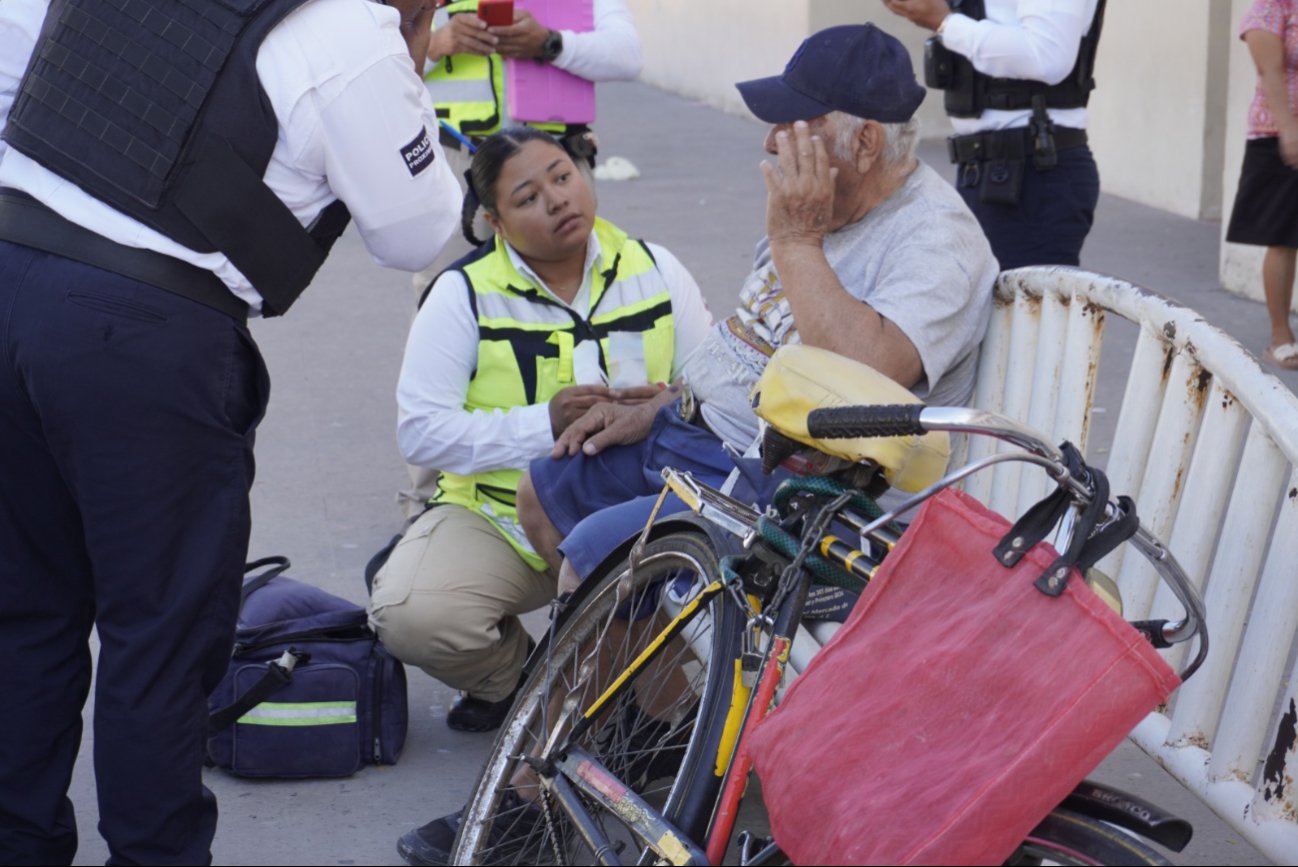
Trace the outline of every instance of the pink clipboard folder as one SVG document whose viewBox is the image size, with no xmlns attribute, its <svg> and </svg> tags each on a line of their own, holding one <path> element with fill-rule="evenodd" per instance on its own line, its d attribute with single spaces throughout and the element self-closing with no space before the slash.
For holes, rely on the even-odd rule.
<svg viewBox="0 0 1298 867">
<path fill-rule="evenodd" d="M 506 59 L 507 90 L 511 117 L 517 121 L 587 124 L 595 120 L 595 100 L 594 83 L 561 70 L 548 63 L 533 59 L 520 60 Z M 588 32 L 594 29 L 593 0 L 516 0 L 516 6 L 527 9 L 544 26 L 550 29 Z"/>
</svg>

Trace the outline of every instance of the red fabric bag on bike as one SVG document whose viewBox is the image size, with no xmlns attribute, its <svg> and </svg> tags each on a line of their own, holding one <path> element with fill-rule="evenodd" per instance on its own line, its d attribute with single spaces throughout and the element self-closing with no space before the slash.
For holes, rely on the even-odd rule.
<svg viewBox="0 0 1298 867">
<path fill-rule="evenodd" d="M 1011 525 L 965 493 L 948 489 L 926 502 L 845 623 L 789 689 L 780 707 L 754 729 L 751 744 L 775 840 L 795 864 L 1001 864 L 1029 833 L 1152 710 L 1179 685 L 1179 679 L 1142 635 L 1098 597 L 1074 570 L 1063 593 L 1054 599 L 1032 586 L 1058 556 L 1048 544 L 1037 545 L 1011 569 L 1000 564 L 991 553 Z"/>
</svg>

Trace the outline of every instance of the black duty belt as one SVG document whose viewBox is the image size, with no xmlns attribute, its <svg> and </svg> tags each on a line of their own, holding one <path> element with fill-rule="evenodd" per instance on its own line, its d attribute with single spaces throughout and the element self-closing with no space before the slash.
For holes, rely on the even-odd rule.
<svg viewBox="0 0 1298 867">
<path fill-rule="evenodd" d="M 150 250 L 121 245 L 67 220 L 24 192 L 9 188 L 0 188 L 0 239 L 47 252 L 151 285 L 208 306 L 239 321 L 246 321 L 249 308 L 213 273 L 181 260 Z"/>
<path fill-rule="evenodd" d="M 994 160 L 1022 160 L 1032 156 L 1034 152 L 1034 144 L 1030 128 L 1013 128 L 949 137 L 947 141 L 949 160 L 956 164 Z M 1087 143 L 1087 130 L 1067 127 L 1054 127 L 1051 134 L 1053 138 L 1055 152 L 1083 146 Z"/>
</svg>

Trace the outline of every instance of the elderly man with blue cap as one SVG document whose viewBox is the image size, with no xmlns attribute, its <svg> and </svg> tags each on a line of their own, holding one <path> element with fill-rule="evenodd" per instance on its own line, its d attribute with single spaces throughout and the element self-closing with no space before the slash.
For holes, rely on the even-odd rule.
<svg viewBox="0 0 1298 867">
<path fill-rule="evenodd" d="M 534 462 L 519 491 L 519 514 L 537 551 L 557 567 L 563 559 L 559 589 L 569 589 L 646 522 L 661 485 L 660 468 L 677 467 L 719 486 L 734 467 L 731 450 L 744 451 L 755 439 L 759 425 L 750 405 L 749 392 L 777 347 L 795 342 L 818 346 L 871 365 L 932 404 L 966 404 L 973 392 L 977 351 L 989 317 L 997 265 L 979 225 L 954 189 L 913 155 L 918 126 L 913 117 L 926 92 L 916 81 L 907 52 L 896 40 L 868 24 L 829 28 L 806 39 L 780 75 L 738 84 L 739 91 L 756 117 L 771 124 L 764 149 L 775 158 L 760 165 L 768 192 L 767 229 L 733 315 L 719 322 L 683 365 L 684 378 L 650 402 L 633 406 L 598 405 L 569 427 L 556 443 L 553 457 Z M 406 833 L 397 847 L 410 864 L 446 864 L 463 815 L 455 812 Z M 523 818 L 498 834 L 523 836 L 543 816 L 526 804 L 515 804 Z"/>
</svg>

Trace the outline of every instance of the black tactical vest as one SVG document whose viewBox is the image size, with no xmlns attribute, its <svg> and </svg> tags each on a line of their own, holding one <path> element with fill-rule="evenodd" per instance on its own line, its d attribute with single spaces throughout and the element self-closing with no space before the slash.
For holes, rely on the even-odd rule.
<svg viewBox="0 0 1298 867">
<path fill-rule="evenodd" d="M 278 121 L 256 74 L 256 53 L 267 32 L 306 0 L 53 0 L 3 136 L 12 147 L 121 212 L 200 253 L 223 252 L 264 298 L 264 315 L 282 315 L 311 280 L 350 218 L 341 201 L 327 207 L 307 231 L 262 179 L 278 136 Z"/>
<path fill-rule="evenodd" d="M 954 117 L 979 117 L 985 109 L 1016 110 L 1033 108 L 1033 96 L 1044 95 L 1046 108 L 1084 108 L 1095 85 L 1093 73 L 1106 0 L 1099 0 L 1091 26 L 1081 42 L 1075 66 L 1068 76 L 1058 84 L 1050 85 L 1037 81 L 995 78 L 977 71 L 967 58 L 949 50 L 943 50 L 944 56 L 937 62 L 947 67 L 940 72 L 941 81 L 926 80 L 931 87 L 939 87 L 945 91 L 944 105 L 947 114 Z M 977 20 L 985 19 L 985 0 L 950 0 L 951 10 Z"/>
</svg>

